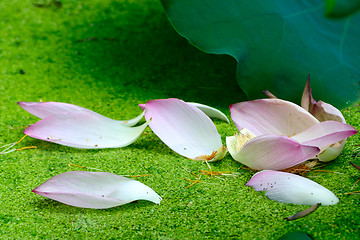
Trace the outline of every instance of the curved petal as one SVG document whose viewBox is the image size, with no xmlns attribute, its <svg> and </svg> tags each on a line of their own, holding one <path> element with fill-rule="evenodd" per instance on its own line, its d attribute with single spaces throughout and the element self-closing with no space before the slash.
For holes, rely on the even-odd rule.
<svg viewBox="0 0 360 240">
<path fill-rule="evenodd" d="M 339 122 L 333 121 L 325 121 L 313 126 L 298 134 L 292 137 L 291 138 L 296 140 L 305 145 L 317 146 L 322 150 L 329 146 L 347 138 L 357 133 L 356 129 L 350 125 Z"/>
<path fill-rule="evenodd" d="M 203 104 L 191 102 L 188 102 L 186 103 L 194 106 L 198 108 L 205 113 L 208 117 L 213 118 L 215 118 L 224 121 L 228 123 L 230 123 L 230 122 L 226 115 L 217 109 Z"/>
<path fill-rule="evenodd" d="M 80 111 L 71 113 L 59 114 L 50 116 L 43 119 L 25 129 L 24 133 L 32 137 L 72 147 L 83 148 L 110 148 L 123 147 L 131 144 L 140 136 L 148 124 L 147 122 L 140 126 L 136 127 L 128 127 L 118 121 L 110 119 L 91 111 Z"/>
<path fill-rule="evenodd" d="M 33 192 L 48 198 L 76 207 L 101 209 L 114 207 L 128 203 L 137 200 L 147 200 L 159 204 L 162 199 L 157 193 L 147 186 L 137 181 L 120 176 L 112 173 L 102 172 L 74 171 L 63 173 L 53 177 L 33 190 Z"/>
<path fill-rule="evenodd" d="M 23 109 L 36 116 L 40 118 L 45 118 L 53 115 L 64 114 L 75 114 L 79 112 L 87 112 L 88 114 L 103 116 L 95 112 L 85 108 L 75 105 L 66 103 L 58 102 L 18 102 L 18 103 Z M 134 126 L 143 118 L 144 114 L 143 112 L 135 118 L 134 119 L 118 121 L 128 126 Z"/>
<path fill-rule="evenodd" d="M 181 100 L 177 99 L 161 99 L 147 102 L 145 108 L 145 120 L 151 120 L 149 125 L 153 132 L 170 148 L 179 154 L 192 159 L 202 156 L 212 156 L 214 152 L 218 151 L 222 146 L 221 138 L 213 122 L 200 110 L 196 107 Z"/>
<path fill-rule="evenodd" d="M 317 155 L 317 157 L 320 161 L 324 162 L 328 162 L 333 160 L 339 156 L 343 149 L 346 142 L 346 140 L 343 140 L 341 141 L 331 145 L 324 150 L 324 151 Z"/>
<path fill-rule="evenodd" d="M 263 135 L 254 138 L 249 141 L 239 150 L 237 149 L 238 141 L 235 136 L 227 137 L 226 140 L 227 147 L 232 157 L 237 161 L 253 169 L 262 170 L 266 169 L 269 170 L 279 170 L 291 167 L 301 163 L 313 157 L 321 151 L 316 147 L 303 145 L 296 141 L 284 136 L 270 135 Z"/>
<path fill-rule="evenodd" d="M 271 199 L 279 202 L 288 203 L 308 205 L 314 205 L 320 203 L 323 205 L 330 205 L 338 203 L 338 198 L 330 191 L 317 183 L 303 177 L 296 175 L 288 173 L 276 171 L 266 170 L 258 173 L 254 175 L 246 185 L 253 187 L 257 191 L 266 191 L 265 195 Z"/>
<path fill-rule="evenodd" d="M 145 112 L 143 110 L 138 116 L 132 119 L 128 120 L 122 120 L 118 121 L 120 122 L 124 125 L 131 127 L 139 123 L 144 116 Z"/>
<path fill-rule="evenodd" d="M 311 111 L 311 114 L 321 122 L 326 121 L 333 120 L 331 121 L 336 121 L 344 123 L 346 123 L 346 122 L 343 115 L 342 114 L 338 109 L 331 105 L 322 101 L 318 101 L 313 107 Z"/>
<path fill-rule="evenodd" d="M 304 109 L 293 103 L 279 99 L 262 99 L 251 101 L 238 103 L 230 106 L 231 115 L 232 119 L 239 130 L 239 131 L 243 128 L 248 129 L 256 135 L 270 134 L 291 136 L 308 128 L 318 123 L 319 121 Z"/>
</svg>

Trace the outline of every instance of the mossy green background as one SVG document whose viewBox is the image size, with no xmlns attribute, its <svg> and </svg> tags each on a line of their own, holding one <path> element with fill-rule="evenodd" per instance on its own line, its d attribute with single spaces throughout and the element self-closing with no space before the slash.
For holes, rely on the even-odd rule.
<svg viewBox="0 0 360 240">
<path fill-rule="evenodd" d="M 0 156 L 0 238 L 5 239 L 229 239 L 277 239 L 287 232 L 298 231 L 307 232 L 316 239 L 359 239 L 360 216 L 359 205 L 359 195 L 344 195 L 344 193 L 360 189 L 360 185 L 354 185 L 360 173 L 347 162 L 351 161 L 360 165 L 360 156 L 352 156 L 357 151 L 358 135 L 350 137 L 340 158 L 326 165 L 324 169 L 341 173 L 310 172 L 309 177 L 333 191 L 341 201 L 335 206 L 322 206 L 314 213 L 300 220 L 289 222 L 282 219 L 308 207 L 297 205 L 278 203 L 244 185 L 254 173 L 244 169 L 228 155 L 221 161 L 211 165 L 214 171 L 233 171 L 239 173 L 236 177 L 211 178 L 207 176 L 201 176 L 202 183 L 186 188 L 190 183 L 183 178 L 196 179 L 189 171 L 197 173 L 208 168 L 205 164 L 185 159 L 166 147 L 148 128 L 138 141 L 126 148 L 95 150 L 80 150 L 29 138 L 20 143 L 18 147 L 37 146 L 37 149 L 20 151 Z M 16 105 L 16 101 L 58 101 L 80 105 L 114 119 L 130 119 L 141 112 L 137 104 L 153 99 L 174 97 L 189 101 L 199 102 L 218 108 L 229 116 L 228 105 L 245 100 L 236 82 L 235 75 L 236 62 L 231 57 L 205 54 L 193 47 L 177 34 L 168 21 L 159 0 L 129 0 L 125 1 L 105 0 L 91 0 L 87 1 L 61 0 L 61 7 L 50 0 L 27 1 L 25 0 L 0 1 L 0 80 L 1 102 L 0 145 L 17 141 L 22 137 L 24 128 L 39 120 Z M 68 171 L 83 170 L 68 164 L 84 166 L 122 175 L 152 174 L 137 179 L 154 189 L 163 199 L 161 205 L 141 201 L 105 210 L 82 209 L 65 205 L 34 194 L 31 190 L 53 176 Z M 343 111 L 348 122 L 359 129 L 359 108 L 355 106 Z M 214 120 L 222 137 L 236 133 L 235 125 Z"/>
</svg>

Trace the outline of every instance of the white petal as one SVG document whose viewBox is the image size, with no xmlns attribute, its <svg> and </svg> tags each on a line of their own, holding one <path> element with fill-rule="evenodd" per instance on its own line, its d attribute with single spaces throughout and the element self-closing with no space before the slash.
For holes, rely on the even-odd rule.
<svg viewBox="0 0 360 240">
<path fill-rule="evenodd" d="M 324 187 L 315 182 L 303 177 L 296 175 L 288 173 L 276 171 L 269 170 L 265 170 L 258 173 L 254 175 L 246 185 L 253 187 L 257 191 L 266 191 L 265 195 L 271 199 L 279 202 L 288 203 L 308 205 L 313 205 L 320 203 L 323 205 L 330 205 L 338 203 L 339 199 L 330 191 Z"/>
<path fill-rule="evenodd" d="M 136 140 L 142 133 L 148 124 L 147 122 L 140 126 L 136 127 L 129 127 L 118 121 L 110 119 L 91 111 L 78 111 L 80 112 L 60 114 L 50 116 L 43 119 L 25 129 L 24 133 L 32 137 L 68 146 L 80 148 L 112 148 L 128 146 Z"/>
<path fill-rule="evenodd" d="M 346 142 L 346 140 L 342 140 L 342 141 L 336 143 L 327 148 L 321 153 L 317 155 L 317 157 L 320 161 L 324 162 L 328 162 L 333 160 L 339 156 L 343 149 Z"/>
<path fill-rule="evenodd" d="M 147 186 L 137 181 L 120 176 L 112 173 L 102 172 L 73 171 L 60 174 L 48 180 L 33 190 L 33 192 L 51 199 L 73 206 L 85 208 L 91 208 L 100 209 L 109 208 L 125 204 L 137 200 L 147 200 L 159 204 L 162 199 L 157 193 Z"/>
<path fill-rule="evenodd" d="M 147 102 L 145 108 L 145 116 L 146 120 L 151 120 L 149 125 L 152 130 L 166 145 L 179 154 L 189 158 L 194 159 L 200 156 L 205 155 L 209 156 L 220 149 L 222 146 L 221 138 L 214 124 L 209 117 L 196 107 L 181 100 L 177 99 L 160 99 Z"/>
</svg>

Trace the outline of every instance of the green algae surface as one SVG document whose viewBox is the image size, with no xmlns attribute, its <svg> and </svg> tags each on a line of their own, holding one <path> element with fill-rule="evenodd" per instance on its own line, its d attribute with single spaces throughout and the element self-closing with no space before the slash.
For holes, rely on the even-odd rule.
<svg viewBox="0 0 360 240">
<path fill-rule="evenodd" d="M 342 154 L 334 161 L 325 165 L 322 169 L 333 172 L 309 172 L 308 177 L 334 192 L 341 201 L 335 206 L 322 206 L 308 217 L 290 222 L 283 219 L 307 208 L 307 206 L 278 203 L 244 185 L 254 174 L 230 158 L 229 154 L 221 161 L 210 165 L 214 171 L 226 171 L 237 172 L 234 176 L 211 177 L 199 174 L 200 170 L 209 170 L 204 163 L 188 160 L 172 151 L 148 129 L 134 144 L 124 148 L 95 150 L 81 150 L 53 144 L 28 137 L 18 144 L 17 148 L 33 146 L 37 148 L 0 155 L 0 239 L 9 239 L 277 239 L 289 232 L 306 232 L 315 239 L 359 239 L 360 216 L 359 205 L 359 195 L 346 193 L 360 190 L 360 185 L 353 185 L 360 177 L 360 173 L 350 165 L 349 160 L 360 166 L 360 156 L 355 155 L 358 141 L 358 135 L 349 138 Z M 101 0 L 77 1 L 71 0 L 55 1 L 0 1 L 0 99 L 0 145 L 18 141 L 23 135 L 22 131 L 30 124 L 39 120 L 19 107 L 16 101 L 56 101 L 76 104 L 114 119 L 129 119 L 138 115 L 141 111 L 137 104 L 153 99 L 174 97 L 189 101 L 198 102 L 218 108 L 230 117 L 228 105 L 245 100 L 244 95 L 238 87 L 235 76 L 236 62 L 229 56 L 210 55 L 200 52 L 179 36 L 172 28 L 159 1 L 125 1 Z M 163 199 L 160 205 L 142 201 L 104 210 L 84 209 L 68 206 L 32 193 L 32 189 L 54 176 L 63 172 L 75 170 L 112 172 L 121 175 L 151 175 L 136 178 L 156 191 Z M 360 109 L 356 106 L 343 110 L 347 122 L 359 129 Z M 235 125 L 215 120 L 219 132 L 224 138 L 237 132 Z M 192 172 L 200 176 L 201 182 L 187 188 L 192 182 L 184 179 L 198 179 Z"/>
</svg>

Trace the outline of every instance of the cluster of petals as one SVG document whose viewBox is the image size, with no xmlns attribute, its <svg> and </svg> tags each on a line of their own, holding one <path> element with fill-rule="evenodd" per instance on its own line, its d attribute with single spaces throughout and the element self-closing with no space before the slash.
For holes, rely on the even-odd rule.
<svg viewBox="0 0 360 240">
<path fill-rule="evenodd" d="M 316 158 L 322 161 L 330 161 L 336 158 L 341 152 L 347 138 L 357 133 L 356 129 L 346 123 L 344 118 L 340 111 L 331 105 L 320 101 L 316 102 L 312 97 L 309 79 L 304 89 L 301 107 L 293 103 L 279 99 L 269 93 L 270 99 L 262 99 L 230 105 L 231 118 L 240 132 L 234 136 L 226 137 L 227 148 L 234 159 L 253 169 L 264 170 L 254 175 L 247 184 L 257 191 L 266 191 L 266 196 L 273 200 L 287 203 L 313 205 L 320 203 L 324 205 L 336 204 L 339 200 L 333 193 L 324 187 L 308 179 L 293 174 L 277 171 L 295 166 L 308 160 Z"/>
<path fill-rule="evenodd" d="M 178 99 L 149 100 L 145 105 L 140 105 L 144 112 L 132 119 L 120 121 L 114 120 L 82 107 L 70 104 L 57 102 L 18 102 L 22 108 L 41 119 L 41 120 L 25 129 L 24 133 L 32 137 L 67 146 L 87 149 L 125 147 L 137 140 L 148 125 L 163 142 L 177 153 L 191 159 L 198 160 L 214 161 L 223 158 L 227 152 L 226 148 L 222 145 L 221 138 L 214 124 L 209 117 L 214 117 L 229 122 L 226 116 L 219 111 L 208 106 L 196 103 L 187 103 Z M 137 200 L 149 200 L 160 205 L 161 197 L 149 187 L 137 181 L 114 174 L 105 172 L 89 172 L 75 171 L 63 173 L 53 177 L 33 190 L 37 194 L 76 207 L 101 209 L 122 205 Z M 147 121 L 141 125 L 136 126 L 144 116 Z"/>
<path fill-rule="evenodd" d="M 234 159 L 253 169 L 260 170 L 279 170 L 288 168 L 299 164 L 309 159 L 318 158 L 322 161 L 329 161 L 335 159 L 340 153 L 346 138 L 357 133 L 356 129 L 350 125 L 346 124 L 341 112 L 329 104 L 326 104 L 320 101 L 313 106 L 310 112 L 306 109 L 295 104 L 281 99 L 271 98 L 273 99 L 262 99 L 234 104 L 230 106 L 231 115 L 232 119 L 239 131 L 239 134 L 226 138 L 227 148 Z"/>
</svg>

